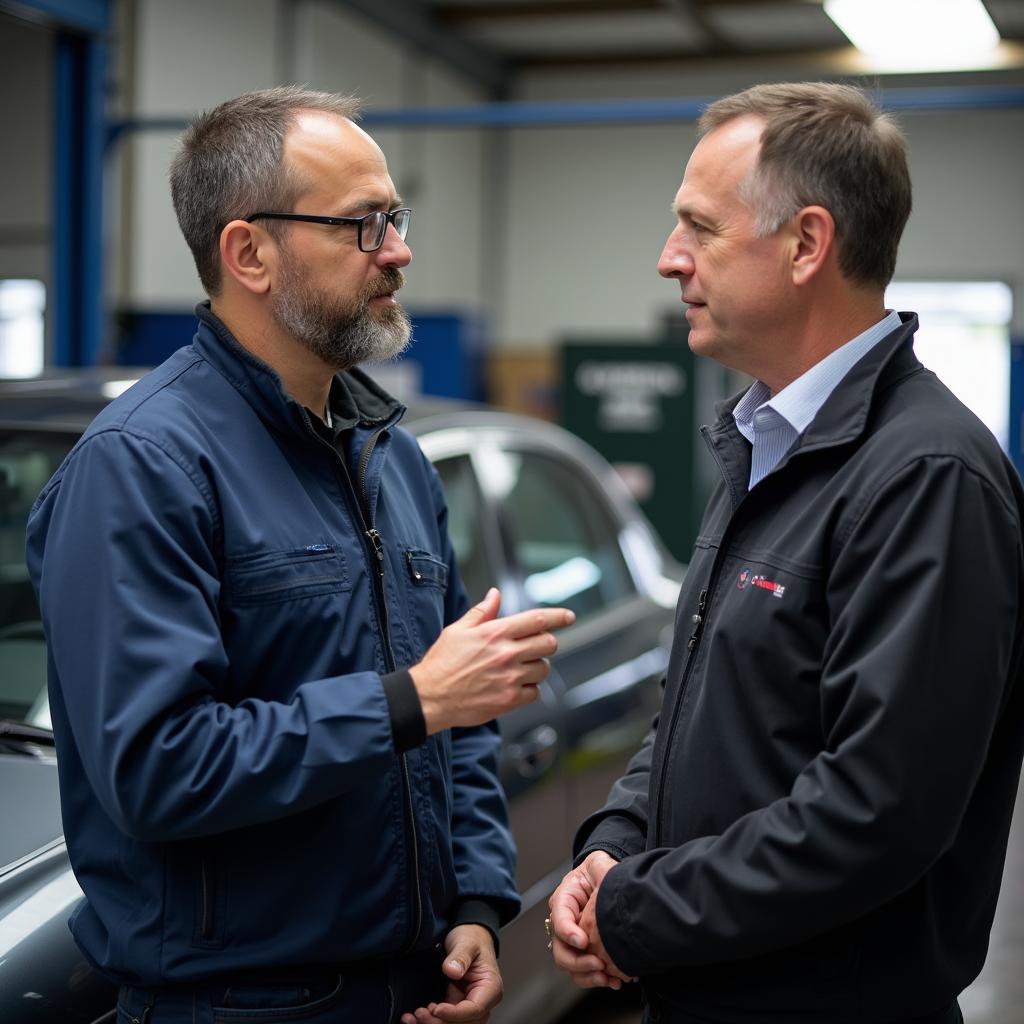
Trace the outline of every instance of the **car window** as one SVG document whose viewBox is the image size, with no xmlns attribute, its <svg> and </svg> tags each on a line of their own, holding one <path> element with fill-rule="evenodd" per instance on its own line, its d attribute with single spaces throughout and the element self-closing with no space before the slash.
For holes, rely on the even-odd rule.
<svg viewBox="0 0 1024 1024">
<path fill-rule="evenodd" d="M 481 600 L 489 588 L 495 584 L 496 574 L 485 544 L 481 519 L 481 496 L 468 456 L 457 456 L 436 460 L 435 465 L 444 489 L 449 511 L 449 533 L 462 579 L 470 602 L 475 604 Z"/>
<path fill-rule="evenodd" d="M 522 576 L 524 592 L 535 606 L 569 606 L 581 619 L 633 595 L 635 589 L 619 546 L 615 521 L 606 496 L 576 464 L 564 459 L 533 452 L 505 452 L 502 511 Z"/>
<path fill-rule="evenodd" d="M 38 717 L 45 712 L 46 648 L 39 612 L 25 562 L 25 531 L 29 512 L 36 497 L 60 464 L 72 444 L 70 439 L 45 434 L 0 432 L 0 718 L 11 718 L 48 726 L 49 722 Z"/>
</svg>

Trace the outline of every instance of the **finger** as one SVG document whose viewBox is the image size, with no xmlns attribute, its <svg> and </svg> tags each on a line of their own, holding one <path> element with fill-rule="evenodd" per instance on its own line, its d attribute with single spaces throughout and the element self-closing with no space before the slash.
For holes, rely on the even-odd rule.
<svg viewBox="0 0 1024 1024">
<path fill-rule="evenodd" d="M 611 977 L 619 980 L 625 983 L 635 980 L 621 971 L 610 959 L 606 959 L 604 965 L 605 972 Z"/>
<path fill-rule="evenodd" d="M 473 959 L 473 952 L 467 943 L 456 943 L 446 956 L 442 968 L 443 972 L 449 979 L 457 980 L 462 978 Z"/>
<path fill-rule="evenodd" d="M 497 589 L 492 587 L 487 592 L 482 601 L 468 610 L 463 616 L 461 621 L 471 626 L 497 618 L 501 600 L 500 593 Z"/>
<path fill-rule="evenodd" d="M 588 974 L 598 972 L 604 972 L 605 964 L 601 958 L 592 952 L 580 952 L 573 949 L 560 939 L 556 938 L 552 942 L 552 954 L 557 967 L 570 974 Z"/>
<path fill-rule="evenodd" d="M 565 627 L 575 622 L 575 615 L 571 610 L 563 608 L 538 608 L 505 617 L 501 622 L 503 635 L 516 639 Z"/>
<path fill-rule="evenodd" d="M 521 685 L 526 686 L 530 686 L 535 688 L 546 679 L 550 671 L 550 663 L 545 659 L 538 659 L 523 663 L 520 669 L 522 675 L 520 681 Z"/>
<path fill-rule="evenodd" d="M 573 982 L 580 988 L 588 989 L 602 987 L 608 987 L 617 990 L 620 988 L 622 983 L 617 979 L 611 978 L 603 972 L 595 972 L 589 974 L 571 975 Z"/>
<path fill-rule="evenodd" d="M 442 1020 L 434 1015 L 428 1008 L 419 1008 L 415 1013 L 413 1024 L 445 1024 Z"/>
<path fill-rule="evenodd" d="M 576 877 L 568 876 L 549 900 L 550 921 L 553 934 L 558 939 L 577 950 L 585 950 L 588 944 L 588 936 L 579 923 L 590 894 L 582 886 Z"/>
<path fill-rule="evenodd" d="M 453 1024 L 465 1024 L 485 1020 L 489 1014 L 489 1009 L 481 1006 L 469 999 L 465 999 L 456 1004 L 445 1003 L 439 1004 L 434 1008 L 434 1013 L 441 1021 Z"/>
<path fill-rule="evenodd" d="M 550 657 L 558 651 L 558 642 L 554 635 L 548 632 L 541 632 L 515 641 L 517 658 L 522 662 L 528 662 Z"/>
</svg>

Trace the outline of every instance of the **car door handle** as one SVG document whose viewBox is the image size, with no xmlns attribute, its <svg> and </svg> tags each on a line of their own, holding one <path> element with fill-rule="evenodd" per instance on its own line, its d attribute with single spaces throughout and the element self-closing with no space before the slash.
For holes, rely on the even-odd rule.
<svg viewBox="0 0 1024 1024">
<path fill-rule="evenodd" d="M 557 756 L 559 739 L 556 730 L 548 724 L 537 727 L 515 742 L 508 745 L 508 754 L 516 770 L 523 778 L 533 778 L 542 774 L 552 766 Z"/>
</svg>

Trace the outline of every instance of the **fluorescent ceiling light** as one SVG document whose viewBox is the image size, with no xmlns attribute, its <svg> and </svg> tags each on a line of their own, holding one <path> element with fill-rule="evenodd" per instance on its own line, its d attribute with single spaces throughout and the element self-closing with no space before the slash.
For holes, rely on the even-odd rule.
<svg viewBox="0 0 1024 1024">
<path fill-rule="evenodd" d="M 894 69 L 939 70 L 976 66 L 991 60 L 999 43 L 999 34 L 981 0 L 829 0 L 824 0 L 824 10 L 857 49 L 878 62 Z"/>
</svg>

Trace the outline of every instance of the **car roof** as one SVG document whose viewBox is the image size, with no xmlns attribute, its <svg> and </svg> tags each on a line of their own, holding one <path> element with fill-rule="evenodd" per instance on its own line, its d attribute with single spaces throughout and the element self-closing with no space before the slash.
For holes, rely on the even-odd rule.
<svg viewBox="0 0 1024 1024">
<path fill-rule="evenodd" d="M 0 427 L 34 428 L 81 433 L 106 405 L 149 371 L 138 368 L 107 367 L 86 369 L 52 370 L 34 378 L 0 380 Z M 417 395 L 403 400 L 408 410 L 401 424 L 419 434 L 428 425 L 431 430 L 465 422 L 464 413 L 473 413 L 474 421 L 505 425 L 515 422 L 520 427 L 536 422 L 526 417 L 498 412 L 478 403 L 439 397 Z"/>
</svg>

